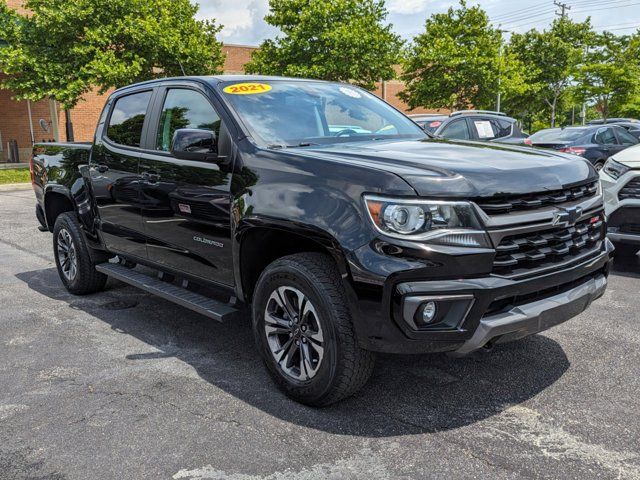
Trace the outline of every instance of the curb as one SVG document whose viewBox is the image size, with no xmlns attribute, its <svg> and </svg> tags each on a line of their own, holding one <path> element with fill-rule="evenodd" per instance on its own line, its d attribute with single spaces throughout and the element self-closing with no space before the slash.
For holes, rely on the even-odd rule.
<svg viewBox="0 0 640 480">
<path fill-rule="evenodd" d="M 0 184 L 0 192 L 5 191 L 27 190 L 30 190 L 32 187 L 31 183 L 12 183 L 8 184 Z"/>
</svg>

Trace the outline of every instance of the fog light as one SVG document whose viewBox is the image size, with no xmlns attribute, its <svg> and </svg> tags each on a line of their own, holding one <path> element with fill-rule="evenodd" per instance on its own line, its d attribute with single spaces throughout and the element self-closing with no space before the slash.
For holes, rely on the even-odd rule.
<svg viewBox="0 0 640 480">
<path fill-rule="evenodd" d="M 436 302 L 430 301 L 424 305 L 422 313 L 422 318 L 425 323 L 429 323 L 433 321 L 436 316 L 437 310 Z"/>
</svg>

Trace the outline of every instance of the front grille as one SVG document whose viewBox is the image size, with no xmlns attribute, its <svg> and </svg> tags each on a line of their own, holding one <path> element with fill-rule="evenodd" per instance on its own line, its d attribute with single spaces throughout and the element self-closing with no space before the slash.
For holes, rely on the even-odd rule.
<svg viewBox="0 0 640 480">
<path fill-rule="evenodd" d="M 596 254 L 599 250 L 605 235 L 602 214 L 598 214 L 569 227 L 558 227 L 505 237 L 496 248 L 497 253 L 493 265 L 493 273 L 504 276 L 517 276 L 535 272 L 542 269 L 552 269 L 560 264 L 565 264 L 584 259 Z"/>
<path fill-rule="evenodd" d="M 589 198 L 596 194 L 599 182 L 595 181 L 584 185 L 559 190 L 530 194 L 522 196 L 512 196 L 485 198 L 475 201 L 483 211 L 489 215 L 504 214 L 514 211 L 518 211 L 535 209 L 550 205 L 555 205 L 583 198 Z"/>
<path fill-rule="evenodd" d="M 640 199 L 640 177 L 635 177 L 628 182 L 619 192 L 618 196 L 619 200 L 632 199 Z"/>
</svg>

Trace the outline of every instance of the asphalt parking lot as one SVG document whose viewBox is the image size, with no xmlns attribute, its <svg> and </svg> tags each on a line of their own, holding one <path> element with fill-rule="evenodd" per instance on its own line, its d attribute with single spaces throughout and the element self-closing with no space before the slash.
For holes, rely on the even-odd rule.
<svg viewBox="0 0 640 480">
<path fill-rule="evenodd" d="M 513 478 L 640 478 L 640 261 L 617 262 L 607 293 L 584 314 L 543 334 L 498 348 L 491 353 L 456 360 L 443 355 L 380 356 L 372 380 L 357 396 L 329 408 L 316 410 L 291 402 L 273 387 L 255 352 L 248 323 L 220 324 L 113 280 L 104 293 L 85 297 L 70 296 L 59 282 L 52 256 L 51 235 L 37 231 L 31 190 L 0 190 L 0 479 L 209 479 L 258 480 L 262 479 Z"/>
</svg>

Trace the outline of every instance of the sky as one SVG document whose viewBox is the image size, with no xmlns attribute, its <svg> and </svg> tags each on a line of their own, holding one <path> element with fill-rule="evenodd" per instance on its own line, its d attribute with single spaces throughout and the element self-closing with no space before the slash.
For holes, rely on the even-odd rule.
<svg viewBox="0 0 640 480">
<path fill-rule="evenodd" d="M 226 43 L 249 45 L 259 45 L 264 39 L 276 37 L 278 31 L 264 22 L 263 18 L 268 11 L 268 0 L 197 0 L 200 6 L 199 18 L 212 18 L 224 26 L 218 38 Z M 552 21 L 558 9 L 551 0 L 468 0 L 468 5 L 478 4 L 485 9 L 493 23 L 502 29 L 515 32 L 522 32 L 534 28 L 542 29 Z M 609 30 L 617 34 L 625 34 L 632 33 L 640 27 L 640 0 L 562 0 L 571 9 L 566 11 L 573 20 L 582 21 L 589 15 L 596 30 Z M 458 2 L 450 0 L 385 0 L 389 12 L 388 21 L 402 38 L 409 40 L 423 30 L 425 20 L 432 14 L 443 12 Z"/>
</svg>

